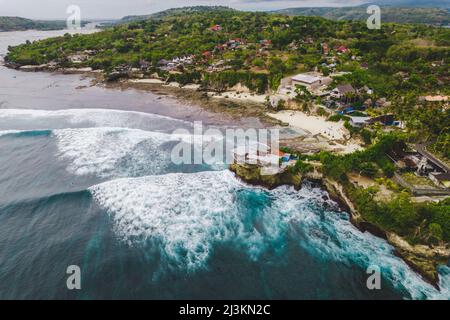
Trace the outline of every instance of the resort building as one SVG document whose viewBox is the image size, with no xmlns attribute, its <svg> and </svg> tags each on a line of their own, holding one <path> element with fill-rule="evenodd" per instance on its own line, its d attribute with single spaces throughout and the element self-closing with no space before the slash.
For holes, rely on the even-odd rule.
<svg viewBox="0 0 450 320">
<path fill-rule="evenodd" d="M 395 118 L 394 114 L 384 114 L 386 115 L 382 115 L 369 119 L 368 122 L 370 124 L 379 123 L 386 126 L 391 126 L 395 124 Z"/>
<path fill-rule="evenodd" d="M 323 54 L 328 55 L 330 51 L 329 47 L 327 43 L 323 43 L 321 44 L 322 46 L 322 50 Z"/>
<path fill-rule="evenodd" d="M 338 53 L 343 54 L 348 53 L 350 50 L 346 47 L 342 45 L 340 46 L 335 47 L 335 49 Z"/>
<path fill-rule="evenodd" d="M 348 123 L 354 127 L 360 128 L 365 126 L 369 124 L 371 118 L 369 117 L 360 117 L 354 116 L 356 117 L 350 117 L 350 122 Z"/>
<path fill-rule="evenodd" d="M 218 32 L 216 31 L 221 31 L 222 29 L 221 25 L 216 25 L 209 28 L 210 31 Z"/>
<path fill-rule="evenodd" d="M 328 77 L 324 77 L 319 74 L 305 73 L 301 74 L 298 74 L 290 78 L 293 87 L 295 88 L 296 85 L 300 85 L 305 87 L 309 90 L 314 90 L 322 86 L 326 86 L 330 84 L 332 81 L 332 79 Z"/>
<path fill-rule="evenodd" d="M 293 86 L 300 85 L 304 86 L 308 88 L 316 87 L 321 85 L 321 79 L 320 77 L 307 74 L 300 74 L 296 75 L 291 78 Z"/>
<path fill-rule="evenodd" d="M 331 97 L 334 98 L 338 99 L 342 98 L 346 95 L 349 94 L 356 93 L 356 90 L 349 84 L 340 84 L 342 85 L 338 85 L 335 89 L 334 88 L 330 94 Z"/>
</svg>

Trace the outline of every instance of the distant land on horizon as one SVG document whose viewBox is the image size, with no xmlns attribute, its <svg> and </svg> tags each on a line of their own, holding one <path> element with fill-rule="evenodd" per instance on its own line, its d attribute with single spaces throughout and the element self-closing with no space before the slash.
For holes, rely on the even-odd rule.
<svg viewBox="0 0 450 320">
<path fill-rule="evenodd" d="M 61 30 L 65 29 L 67 25 L 66 20 L 34 20 L 20 17 L 16 17 L 0 16 L 0 32 L 13 31 L 39 30 L 42 31 L 57 30 Z M 89 22 L 86 21 L 82 21 L 83 26 Z"/>
<path fill-rule="evenodd" d="M 450 8 L 450 0 L 374 0 L 372 1 L 368 1 L 368 4 L 376 4 L 382 6 L 407 7 L 424 7 L 431 8 L 429 7 L 440 8 Z M 362 5 L 367 7 L 367 4 Z"/>
<path fill-rule="evenodd" d="M 368 5 L 375 4 L 382 6 L 382 21 L 386 22 L 407 23 L 422 23 L 436 25 L 446 26 L 450 24 L 450 0 L 435 1 L 417 0 L 391 0 L 393 1 L 382 0 L 378 1 L 374 0 L 362 5 L 345 7 L 297 7 L 275 10 L 266 12 L 278 14 L 309 16 L 317 16 L 333 20 L 364 20 L 368 17 L 366 10 Z M 184 15 L 192 13 L 203 13 L 221 11 L 239 11 L 239 10 L 224 6 L 187 6 L 183 7 L 173 8 L 149 14 L 137 15 L 129 15 L 117 20 L 109 19 L 107 23 L 103 23 L 105 27 L 117 24 L 121 24 L 149 19 L 161 19 L 168 16 L 179 15 Z M 19 17 L 4 17 L 0 16 L 0 32 L 5 31 L 21 31 L 33 29 L 40 30 L 63 30 L 66 26 L 66 20 L 36 20 Z"/>
<path fill-rule="evenodd" d="M 197 13 L 202 13 L 220 11 L 239 11 L 230 7 L 222 6 L 187 6 L 185 7 L 173 8 L 161 11 L 156 12 L 151 14 L 139 15 L 130 15 L 126 16 L 119 20 L 121 24 L 122 23 L 145 20 L 150 18 L 155 19 L 159 19 L 163 18 L 167 16 L 182 14 Z"/>
<path fill-rule="evenodd" d="M 382 22 L 409 23 L 422 23 L 436 25 L 448 25 L 450 22 L 450 9 L 434 7 L 408 7 L 386 6 L 381 6 L 381 16 Z M 366 20 L 368 16 L 367 11 L 368 5 L 361 5 L 363 6 L 349 7 L 341 7 L 337 8 L 333 7 L 294 8 L 290 8 L 273 11 L 275 13 L 290 15 L 315 16 L 318 16 L 333 20 Z"/>
<path fill-rule="evenodd" d="M 390 1 L 390 5 L 383 5 L 389 1 L 372 1 L 371 4 L 378 4 L 382 6 L 382 21 L 386 22 L 409 23 L 423 23 L 437 25 L 446 25 L 450 24 L 450 13 L 449 9 L 444 8 L 443 4 L 450 2 L 449 1 L 430 1 L 425 5 L 426 1 L 418 0 L 417 3 L 424 3 L 422 7 L 412 6 L 413 1 L 404 0 Z M 268 12 L 273 13 L 291 15 L 316 16 L 322 17 L 333 20 L 365 20 L 368 16 L 366 11 L 368 4 L 348 7 L 303 7 L 282 9 Z M 117 22 L 121 24 L 149 19 L 160 19 L 167 16 L 194 13 L 199 13 L 212 12 L 222 10 L 236 11 L 238 10 L 222 6 L 194 6 L 188 7 L 174 8 L 146 15 L 132 15 L 124 17 Z M 401 3 L 404 7 L 396 6 Z M 434 8 L 430 4 L 436 4 Z"/>
<path fill-rule="evenodd" d="M 66 21 L 60 20 L 36 20 L 28 19 L 20 17 L 0 17 L 0 31 L 21 31 L 33 29 L 40 30 L 60 30 L 66 28 Z"/>
</svg>

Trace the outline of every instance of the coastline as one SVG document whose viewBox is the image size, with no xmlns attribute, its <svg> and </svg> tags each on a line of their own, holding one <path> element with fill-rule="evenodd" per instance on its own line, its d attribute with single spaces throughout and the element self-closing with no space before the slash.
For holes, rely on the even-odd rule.
<svg viewBox="0 0 450 320">
<path fill-rule="evenodd" d="M 386 240 L 394 249 L 394 254 L 403 260 L 408 266 L 422 277 L 426 282 L 430 284 L 440 291 L 439 276 L 437 269 L 440 265 L 444 265 L 450 257 L 450 249 L 443 247 L 430 247 L 423 245 L 412 245 L 395 233 L 384 230 L 377 226 L 365 220 L 348 197 L 344 186 L 338 182 L 326 177 L 316 168 L 313 172 L 309 172 L 303 175 L 299 173 L 295 174 L 288 171 L 284 171 L 280 174 L 272 176 L 261 176 L 258 172 L 259 168 L 242 164 L 232 164 L 230 169 L 237 177 L 246 182 L 253 185 L 258 185 L 270 189 L 285 185 L 293 186 L 298 191 L 304 181 L 309 181 L 314 183 L 327 192 L 330 198 L 337 203 L 340 209 L 348 213 L 352 225 L 362 232 L 368 232 L 375 236 Z"/>
<path fill-rule="evenodd" d="M 430 247 L 423 245 L 411 245 L 404 239 L 395 233 L 384 230 L 378 226 L 366 221 L 354 206 L 350 199 L 346 195 L 344 187 L 339 183 L 325 177 L 320 183 L 333 200 L 337 202 L 344 211 L 348 212 L 350 216 L 350 220 L 355 227 L 362 232 L 368 232 L 387 241 L 394 249 L 394 254 L 403 260 L 412 270 L 421 275 L 423 279 L 439 290 L 439 276 L 437 269 L 440 265 L 444 265 L 450 257 L 450 250 L 444 247 Z"/>
<path fill-rule="evenodd" d="M 233 120 L 237 120 L 243 117 L 250 118 L 256 118 L 260 120 L 265 127 L 276 125 L 282 125 L 282 122 L 265 115 L 265 111 L 261 104 L 249 101 L 241 101 L 233 99 L 220 99 L 212 97 L 206 92 L 188 87 L 179 87 L 162 83 L 155 82 L 141 83 L 125 81 L 108 83 L 100 82 L 95 84 L 112 89 L 117 89 L 122 90 L 133 89 L 151 92 L 155 94 L 171 96 L 177 100 L 190 105 L 196 105 L 208 111 L 215 113 L 219 113 L 228 117 Z"/>
<path fill-rule="evenodd" d="M 209 108 L 209 101 L 201 97 L 199 93 L 192 90 L 168 87 L 157 84 L 150 85 L 118 83 L 112 84 L 102 82 L 102 73 L 94 72 L 82 72 L 69 70 L 52 70 L 32 72 L 21 71 L 4 64 L 0 64 L 0 82 L 4 82 L 0 88 L 0 94 L 3 98 L 0 104 L 2 108 L 19 109 L 32 109 L 55 110 L 78 108 L 92 108 L 100 105 L 106 109 L 142 112 L 171 117 L 175 119 L 190 121 L 202 121 L 204 125 L 233 127 L 240 126 L 247 128 L 264 128 L 274 125 L 269 121 L 263 122 L 252 112 L 248 112 L 246 116 L 237 116 L 241 114 L 236 110 L 244 107 L 232 104 L 222 103 L 213 104 L 214 108 Z M 257 106 L 252 106 L 253 110 L 257 110 Z M 51 98 L 56 95 L 57 99 Z M 230 112 L 220 112 L 228 110 Z"/>
<path fill-rule="evenodd" d="M 266 127 L 278 125 L 281 126 L 286 126 L 287 124 L 266 114 L 265 107 L 261 101 L 249 99 L 229 98 L 225 95 L 215 95 L 211 92 L 199 91 L 197 85 L 188 85 L 181 87 L 174 83 L 167 83 L 159 79 L 154 78 L 138 79 L 128 79 L 110 82 L 106 81 L 102 71 L 92 70 L 85 68 L 62 68 L 54 69 L 47 66 L 20 66 L 10 63 L 3 63 L 4 67 L 26 73 L 31 73 L 40 72 L 49 74 L 64 75 L 79 75 L 83 78 L 87 78 L 91 79 L 91 86 L 96 86 L 108 89 L 124 91 L 132 89 L 144 92 L 149 92 L 161 97 L 166 96 L 174 99 L 186 105 L 199 107 L 206 111 L 214 113 L 219 113 L 234 122 L 243 118 L 253 118 L 262 121 L 258 126 Z"/>
<path fill-rule="evenodd" d="M 92 85 L 114 90 L 127 90 L 132 89 L 151 92 L 160 96 L 167 96 L 189 105 L 195 105 L 222 117 L 225 115 L 231 123 L 238 124 L 242 117 L 258 119 L 265 128 L 275 125 L 287 126 L 282 118 L 275 119 L 266 113 L 265 108 L 261 108 L 261 104 L 242 101 L 238 99 L 216 98 L 211 97 L 205 92 L 198 91 L 193 88 L 180 88 L 172 85 L 168 85 L 155 81 L 144 83 L 125 81 L 109 83 L 104 82 L 101 73 L 70 70 L 60 70 L 56 71 L 42 70 L 44 72 L 51 72 L 61 74 L 79 74 L 83 77 L 90 77 Z M 343 186 L 322 176 L 305 178 L 306 179 L 318 183 L 325 189 L 332 199 L 336 201 L 344 211 L 349 213 L 352 224 L 362 232 L 367 232 L 384 239 L 394 247 L 396 255 L 403 260 L 426 281 L 439 289 L 439 280 L 436 267 L 446 258 L 448 259 L 448 253 L 442 252 L 445 257 L 440 256 L 440 249 L 436 250 L 426 249 L 433 253 L 427 254 L 422 247 L 410 245 L 400 237 L 382 229 L 364 220 L 345 193 Z M 276 185 L 293 185 L 299 189 L 303 178 L 295 179 L 286 176 L 278 181 Z M 267 183 L 256 180 L 246 182 L 262 185 L 267 188 L 271 188 L 271 182 Z"/>
<path fill-rule="evenodd" d="M 61 69 L 57 70 L 43 70 L 37 72 L 43 72 L 64 75 L 72 74 L 91 79 L 91 86 L 126 92 L 130 90 L 157 95 L 159 100 L 165 97 L 174 100 L 181 105 L 195 110 L 199 108 L 205 112 L 207 119 L 213 119 L 214 123 L 249 128 L 272 128 L 287 129 L 280 137 L 280 145 L 295 149 L 307 153 L 315 153 L 321 150 L 333 152 L 339 154 L 347 154 L 361 149 L 361 142 L 349 138 L 349 133 L 342 122 L 335 123 L 326 121 L 326 119 L 294 110 L 283 110 L 276 113 L 264 102 L 261 95 L 252 94 L 244 91 L 233 91 L 233 95 L 229 96 L 231 90 L 223 93 L 201 90 L 198 85 L 193 84 L 180 87 L 177 83 L 167 83 L 157 78 L 133 79 L 127 79 L 110 82 L 106 81 L 102 72 L 92 71 L 84 71 L 68 69 Z M 182 120 L 194 120 L 188 115 L 183 115 Z M 242 90 L 241 86 L 236 86 L 236 90 Z M 199 118 L 205 122 L 204 117 Z"/>
</svg>

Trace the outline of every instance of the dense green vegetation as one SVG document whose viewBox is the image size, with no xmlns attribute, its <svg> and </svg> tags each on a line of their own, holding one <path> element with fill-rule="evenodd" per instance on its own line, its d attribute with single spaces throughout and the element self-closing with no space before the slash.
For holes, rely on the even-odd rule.
<svg viewBox="0 0 450 320">
<path fill-rule="evenodd" d="M 321 70 L 328 73 L 322 65 L 333 59 L 337 71 L 347 71 L 346 75 L 335 77 L 333 84 L 350 83 L 356 88 L 367 86 L 373 89 L 372 100 L 384 97 L 393 103 L 387 110 L 396 114 L 398 118 L 405 121 L 412 138 L 436 140 L 434 147 L 442 155 L 450 154 L 448 129 L 450 125 L 449 109 L 444 107 L 443 103 L 426 103 L 420 101 L 419 96 L 439 94 L 450 95 L 449 77 L 450 43 L 450 29 L 420 25 L 394 24 L 384 23 L 381 30 L 369 30 L 363 21 L 333 21 L 317 17 L 287 16 L 273 14 L 241 12 L 221 7 L 195 7 L 171 10 L 155 15 L 150 19 L 119 25 L 91 35 L 67 35 L 10 48 L 6 61 L 22 65 L 38 65 L 52 62 L 64 67 L 74 66 L 69 56 L 90 51 L 88 58 L 79 67 L 87 66 L 110 73 L 118 67 L 143 69 L 148 76 L 156 72 L 164 79 L 181 83 L 198 83 L 211 89 L 221 91 L 240 83 L 259 93 L 275 90 L 283 77 L 300 72 L 315 70 L 319 66 Z M 194 62 L 173 72 L 162 71 L 159 64 L 162 59 L 168 60 L 188 55 L 195 55 Z M 233 39 L 239 39 L 240 44 L 234 48 L 217 49 Z M 355 105 L 361 105 L 367 96 L 361 95 L 351 99 Z M 351 51 L 339 55 L 334 49 L 339 46 L 346 46 Z M 211 66 L 220 62 L 228 68 L 210 71 Z M 326 42 L 331 52 L 325 55 L 322 46 Z M 218 30 L 210 30 L 215 25 L 221 26 Z"/>
<path fill-rule="evenodd" d="M 136 15 L 126 16 L 119 20 L 118 24 L 128 23 L 132 22 L 145 20 L 150 19 L 155 19 L 155 20 L 164 18 L 169 16 L 182 15 L 189 15 L 195 13 L 209 13 L 219 11 L 223 12 L 224 11 L 234 12 L 236 10 L 223 6 L 187 6 L 189 7 L 173 8 L 147 15 Z"/>
<path fill-rule="evenodd" d="M 38 21 L 17 17 L 0 17 L 0 31 L 20 31 L 33 29 L 40 30 L 61 30 L 66 28 L 66 21 Z"/>
<path fill-rule="evenodd" d="M 345 44 L 351 49 L 351 55 L 360 57 L 371 66 L 368 70 L 362 69 L 357 61 L 352 61 L 349 54 L 337 57 L 338 70 L 353 72 L 341 81 L 350 81 L 355 84 L 366 84 L 374 89 L 382 97 L 412 91 L 419 91 L 425 93 L 439 90 L 448 92 L 448 66 L 450 39 L 450 30 L 416 25 L 402 25 L 386 24 L 380 31 L 368 30 L 363 22 L 344 21 L 334 22 L 320 18 L 298 17 L 290 17 L 260 13 L 248 13 L 225 10 L 187 15 L 169 15 L 156 21 L 152 20 L 140 21 L 106 30 L 98 34 L 51 39 L 11 49 L 8 60 L 22 64 L 41 64 L 56 60 L 63 60 L 67 55 L 88 49 L 97 52 L 85 63 L 96 68 L 107 69 L 123 64 L 139 67 L 139 61 L 144 60 L 156 65 L 160 59 L 169 59 L 190 54 L 200 55 L 206 51 L 213 51 L 216 46 L 234 38 L 244 39 L 248 45 L 229 51 L 217 53 L 207 61 L 222 59 L 229 61 L 233 69 L 265 73 L 277 83 L 281 77 L 300 71 L 312 70 L 325 61 L 320 44 L 325 41 L 331 46 Z M 259 40 L 271 40 L 273 45 L 270 50 L 260 52 Z M 220 24 L 224 30 L 217 32 L 209 30 L 210 26 Z M 430 66 L 434 62 L 439 62 L 435 67 Z M 403 78 L 399 73 L 408 75 Z"/>
<path fill-rule="evenodd" d="M 382 17 L 382 22 L 409 23 L 420 23 L 438 25 L 448 25 L 450 22 L 450 14 L 448 9 L 442 8 L 405 7 L 389 6 L 382 6 L 381 9 Z M 303 8 L 292 8 L 275 11 L 278 13 L 290 15 L 311 16 L 318 16 L 334 20 L 361 20 L 365 21 L 368 17 L 367 10 L 368 5 L 363 6 L 351 7 L 339 7 L 341 8 L 331 7 Z"/>
<path fill-rule="evenodd" d="M 362 151 L 358 151 L 347 155 L 340 156 L 328 153 L 324 153 L 320 155 L 320 161 L 323 163 L 324 173 L 328 176 L 338 181 L 345 181 L 347 172 L 357 172 L 368 177 L 373 178 L 380 176 L 392 177 L 394 173 L 394 166 L 390 160 L 387 157 L 386 153 L 397 143 L 404 138 L 396 134 L 390 134 L 388 135 L 383 135 L 379 140 L 379 141 Z"/>
<path fill-rule="evenodd" d="M 450 159 L 450 108 L 444 107 L 442 103 L 426 103 L 428 102 L 417 103 L 417 98 L 414 96 L 407 98 L 398 98 L 390 109 L 390 110 L 406 121 L 405 122 L 406 126 L 410 135 L 410 139 L 423 142 L 430 142 L 434 143 L 432 149 L 436 152 L 442 155 L 448 159 Z"/>
<path fill-rule="evenodd" d="M 241 71 L 224 71 L 215 73 L 205 74 L 203 81 L 203 83 L 209 87 L 219 91 L 223 90 L 227 87 L 231 87 L 240 83 L 241 84 L 247 86 L 251 90 L 256 92 L 262 94 L 266 91 L 268 83 L 268 76 L 265 74 Z"/>
<path fill-rule="evenodd" d="M 370 178 L 381 177 L 391 177 L 394 172 L 394 167 L 385 154 L 396 144 L 406 138 L 396 134 L 389 134 L 381 137 L 378 142 L 367 148 L 366 150 L 343 156 L 339 156 L 327 153 L 322 153 L 318 157 L 323 164 L 324 173 L 344 185 L 348 195 L 366 221 L 373 223 L 384 230 L 388 230 L 403 236 L 412 243 L 419 243 L 436 244 L 443 241 L 447 243 L 450 242 L 450 199 L 437 203 L 426 203 L 418 204 L 412 202 L 410 194 L 404 191 L 399 193 L 389 201 L 376 201 L 377 187 L 361 188 L 356 187 L 347 180 L 347 172 L 357 172 Z"/>
<path fill-rule="evenodd" d="M 413 243 L 437 243 L 450 241 L 450 200 L 435 204 L 418 204 L 411 202 L 410 194 L 398 192 L 391 201 L 376 201 L 376 188 L 360 189 L 348 181 L 347 173 L 355 172 L 373 179 L 391 177 L 394 173 L 394 166 L 385 153 L 402 140 L 415 142 L 428 140 L 433 142 L 431 150 L 450 158 L 450 110 L 445 102 L 427 102 L 419 97 L 429 95 L 450 95 L 449 77 L 450 43 L 450 29 L 414 24 L 383 24 L 382 30 L 368 30 L 364 21 L 333 21 L 318 17 L 288 16 L 275 14 L 240 12 L 220 7 L 170 10 L 150 17 L 127 17 L 131 23 L 115 26 L 98 33 L 87 35 L 69 35 L 11 47 L 5 61 L 20 65 L 38 65 L 51 63 L 64 67 L 90 67 L 101 70 L 110 75 L 117 71 L 137 68 L 146 76 L 153 76 L 156 72 L 160 78 L 182 84 L 197 83 L 208 89 L 223 91 L 240 84 L 261 95 L 276 90 L 284 77 L 300 72 L 311 71 L 320 68 L 326 75 L 331 71 L 322 66 L 333 62 L 337 71 L 344 71 L 348 73 L 333 79 L 332 87 L 341 83 L 350 83 L 355 88 L 369 87 L 374 90 L 369 99 L 387 98 L 392 104 L 382 108 L 370 108 L 366 111 L 380 114 L 391 112 L 406 123 L 406 133 L 382 134 L 382 130 L 355 129 L 346 124 L 352 134 L 359 134 L 369 147 L 363 151 L 341 156 L 324 152 L 314 157 L 299 156 L 300 160 L 292 169 L 294 173 L 305 173 L 313 168 L 306 160 L 316 160 L 322 162 L 324 174 L 344 185 L 348 195 L 365 219 L 383 229 L 393 231 L 403 236 Z M 194 55 L 193 62 L 169 71 L 160 67 L 172 59 Z M 308 109 L 314 97 L 307 90 L 297 88 L 301 103 Z M 368 97 L 362 93 L 349 98 L 354 106 L 361 106 Z M 70 58 L 74 55 L 85 55 L 85 59 L 75 64 Z M 348 120 L 347 116 L 331 115 L 330 120 Z M 231 40 L 239 42 L 233 47 L 222 48 Z M 336 52 L 340 46 L 348 48 L 348 52 Z M 323 51 L 324 42 L 330 49 L 329 54 Z"/>
<path fill-rule="evenodd" d="M 389 202 L 381 202 L 374 200 L 377 190 L 373 188 L 364 189 L 355 187 L 347 182 L 346 186 L 348 195 L 358 210 L 363 216 L 365 220 L 370 222 L 378 226 L 384 230 L 394 232 L 406 238 L 409 242 L 414 243 L 437 244 L 443 242 L 450 243 L 450 197 L 438 203 L 413 203 L 409 194 L 405 192 L 402 192 Z"/>
<path fill-rule="evenodd" d="M 450 197 L 438 203 L 416 203 L 412 202 L 410 193 L 401 190 L 390 180 L 385 178 L 393 176 L 394 166 L 391 161 L 387 158 L 386 153 L 395 145 L 405 140 L 406 135 L 393 133 L 383 135 L 377 138 L 376 142 L 363 151 L 359 151 L 348 155 L 338 155 L 325 152 L 312 156 L 300 154 L 287 148 L 282 148 L 283 151 L 295 154 L 300 158 L 299 165 L 292 169 L 293 173 L 311 169 L 306 161 L 318 161 L 322 163 L 324 175 L 338 182 L 343 186 L 348 196 L 364 219 L 384 230 L 394 232 L 406 238 L 410 243 L 435 244 L 450 242 Z M 347 174 L 353 172 L 377 180 L 383 180 L 389 188 L 394 189 L 394 197 L 387 201 L 380 201 L 375 198 L 379 190 L 377 186 L 366 188 L 357 187 L 349 181 Z"/>
<path fill-rule="evenodd" d="M 441 132 L 438 136 L 435 143 L 433 144 L 431 148 L 433 152 L 441 153 L 444 158 L 450 159 L 450 126 L 446 126 Z M 447 114 L 447 119 L 449 119 L 450 115 Z"/>
</svg>

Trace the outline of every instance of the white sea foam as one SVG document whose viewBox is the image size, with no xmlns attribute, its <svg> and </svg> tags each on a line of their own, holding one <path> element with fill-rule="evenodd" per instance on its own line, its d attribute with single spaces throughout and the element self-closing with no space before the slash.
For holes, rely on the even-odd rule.
<svg viewBox="0 0 450 320">
<path fill-rule="evenodd" d="M 383 240 L 368 233 L 359 232 L 349 221 L 347 214 L 340 214 L 331 209 L 324 211 L 324 207 L 336 206 L 331 200 L 323 201 L 324 192 L 317 188 L 305 187 L 299 192 L 287 187 L 281 187 L 269 192 L 261 189 L 247 186 L 239 181 L 228 171 L 188 174 L 171 174 L 131 179 L 121 179 L 108 182 L 90 188 L 94 198 L 112 217 L 115 231 L 121 238 L 130 244 L 145 243 L 150 240 L 157 244 L 167 264 L 194 270 L 205 266 L 216 242 L 233 242 L 235 246 L 246 251 L 250 258 L 257 259 L 268 248 L 283 247 L 270 245 L 280 240 L 292 228 L 297 230 L 297 240 L 303 248 L 321 259 L 335 261 L 350 266 L 357 265 L 364 269 L 371 265 L 378 265 L 381 269 L 384 277 L 399 289 L 409 292 L 412 298 L 450 299 L 448 288 L 450 271 L 443 272 L 441 282 L 447 288 L 440 292 L 425 282 L 402 261 L 393 254 L 393 248 Z M 242 192 L 265 194 L 268 204 L 256 210 L 259 217 L 258 227 L 248 222 L 248 204 L 240 198 Z"/>
<path fill-rule="evenodd" d="M 96 201 L 112 215 L 115 224 L 114 228 L 118 235 L 130 243 L 150 240 L 160 243 L 162 248 L 161 253 L 168 263 L 192 270 L 204 266 L 209 256 L 212 245 L 215 241 L 226 241 L 238 236 L 242 230 L 237 210 L 234 210 L 235 190 L 240 184 L 228 171 L 219 172 L 204 172 L 192 174 L 169 174 L 161 176 L 153 176 L 131 179 L 121 179 L 108 182 L 95 186 L 90 189 Z"/>
<path fill-rule="evenodd" d="M 0 137 L 3 136 L 7 135 L 14 134 L 22 132 L 23 131 L 17 130 L 3 130 L 5 131 L 0 131 Z"/>
<path fill-rule="evenodd" d="M 47 130 L 56 140 L 58 151 L 57 156 L 67 163 L 68 172 L 77 175 L 95 175 L 101 177 L 133 177 L 141 175 L 164 173 L 171 161 L 170 155 L 172 148 L 162 149 L 163 144 L 171 142 L 176 143 L 182 141 L 188 144 L 193 144 L 198 150 L 202 139 L 204 144 L 222 137 L 208 136 L 202 137 L 186 134 L 172 134 L 134 129 L 107 127 L 64 129 Z M 6 130 L 0 132 L 0 136 L 32 132 L 37 130 Z M 211 165 L 210 168 L 223 169 L 222 165 Z"/>
<path fill-rule="evenodd" d="M 58 152 L 58 156 L 68 163 L 68 171 L 77 175 L 95 175 L 103 177 L 108 177 L 112 176 L 116 177 L 131 176 L 138 174 L 140 169 L 144 169 L 146 174 L 154 174 L 163 172 L 169 163 L 170 159 L 168 152 L 161 149 L 161 145 L 166 142 L 175 141 L 188 137 L 177 136 L 161 133 L 133 129 L 113 128 L 87 128 L 85 129 L 70 129 L 54 130 L 53 134 L 57 141 Z"/>
<path fill-rule="evenodd" d="M 105 121 L 103 124 L 108 123 L 107 121 L 111 121 L 115 122 L 124 120 L 116 120 L 117 117 L 122 117 L 127 114 L 140 116 L 172 120 L 176 119 L 164 116 L 134 111 L 130 111 L 111 109 L 87 108 L 82 109 L 73 109 L 53 110 L 31 109 L 0 109 L 0 117 L 20 116 L 41 117 L 62 116 L 73 117 L 77 122 L 86 120 L 86 116 L 99 116 L 101 121 Z M 182 120 L 175 120 L 178 121 L 184 121 Z"/>
<path fill-rule="evenodd" d="M 426 282 L 417 274 L 411 270 L 404 261 L 394 255 L 394 248 L 384 240 L 367 232 L 363 233 L 358 230 L 346 219 L 332 211 L 326 211 L 319 215 L 317 210 L 308 209 L 312 202 L 320 206 L 323 201 L 322 197 L 326 194 L 321 190 L 316 188 L 304 188 L 299 192 L 295 192 L 291 189 L 279 188 L 274 191 L 276 198 L 274 206 L 282 210 L 285 222 L 298 224 L 306 235 L 301 241 L 302 247 L 320 257 L 324 259 L 329 259 L 351 265 L 355 264 L 365 268 L 372 265 L 380 266 L 383 277 L 391 282 L 396 288 L 406 290 L 413 299 L 449 299 L 448 284 L 448 275 L 443 275 L 441 282 L 445 288 L 440 292 Z"/>
<path fill-rule="evenodd" d="M 112 127 L 139 128 L 148 126 L 150 124 L 157 126 L 167 123 L 176 123 L 188 126 L 192 126 L 189 122 L 160 115 L 133 111 L 129 111 L 109 109 L 87 109 L 42 110 L 26 109 L 0 109 L 0 119 L 19 119 L 22 121 L 30 120 L 33 124 L 38 125 L 40 120 L 46 123 L 50 120 L 55 120 L 55 127 L 49 129 L 60 128 L 61 120 L 74 126 L 84 125 L 84 127 Z"/>
</svg>

